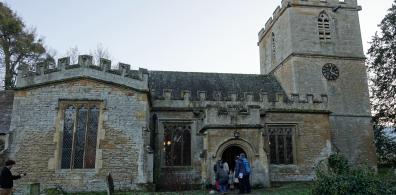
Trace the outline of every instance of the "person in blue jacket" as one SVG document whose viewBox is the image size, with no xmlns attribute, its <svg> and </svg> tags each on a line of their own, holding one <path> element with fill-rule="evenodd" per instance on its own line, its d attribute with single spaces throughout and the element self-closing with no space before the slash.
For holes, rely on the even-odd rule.
<svg viewBox="0 0 396 195">
<path fill-rule="evenodd" d="M 247 193 L 251 193 L 250 179 L 250 175 L 251 171 L 250 165 L 247 159 L 246 160 L 246 155 L 243 153 L 241 153 L 238 160 L 236 161 L 235 170 L 235 178 L 236 176 L 239 180 L 239 194 Z"/>
</svg>

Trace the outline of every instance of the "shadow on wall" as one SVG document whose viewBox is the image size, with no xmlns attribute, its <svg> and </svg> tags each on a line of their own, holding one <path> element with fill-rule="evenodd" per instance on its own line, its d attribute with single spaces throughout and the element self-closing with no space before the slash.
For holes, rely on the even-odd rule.
<svg viewBox="0 0 396 195">
<path fill-rule="evenodd" d="M 7 134 L 0 134 L 0 166 L 2 166 L 6 163 L 5 162 L 8 158 L 7 152 L 8 148 L 8 143 L 9 135 Z"/>
</svg>

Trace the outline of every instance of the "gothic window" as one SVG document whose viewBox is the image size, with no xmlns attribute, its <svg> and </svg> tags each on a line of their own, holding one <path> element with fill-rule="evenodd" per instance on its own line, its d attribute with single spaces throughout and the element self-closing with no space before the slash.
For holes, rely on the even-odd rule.
<svg viewBox="0 0 396 195">
<path fill-rule="evenodd" d="M 293 137 L 294 127 L 292 126 L 269 126 L 268 130 L 270 154 L 270 160 L 271 164 L 293 164 Z"/>
<path fill-rule="evenodd" d="M 191 124 L 187 123 L 164 123 L 164 141 L 163 146 L 164 144 L 165 162 L 165 166 L 191 166 Z"/>
<path fill-rule="evenodd" d="M 99 118 L 99 108 L 98 104 L 92 103 L 75 103 L 71 104 L 68 104 L 64 111 L 63 128 L 62 153 L 61 162 L 61 169 L 86 169 L 95 168 L 96 149 L 97 143 L 98 122 Z"/>
<path fill-rule="evenodd" d="M 275 62 L 276 52 L 275 34 L 273 33 L 272 32 L 271 41 L 271 56 L 273 64 Z"/>
<path fill-rule="evenodd" d="M 331 35 L 330 20 L 329 16 L 325 13 L 324 12 L 320 14 L 318 20 L 318 25 L 319 39 L 322 41 L 327 41 L 331 40 Z"/>
</svg>

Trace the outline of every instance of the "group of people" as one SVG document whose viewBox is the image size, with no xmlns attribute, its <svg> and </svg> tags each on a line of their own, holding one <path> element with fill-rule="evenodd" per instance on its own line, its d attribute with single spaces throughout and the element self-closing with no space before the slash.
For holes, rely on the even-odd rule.
<svg viewBox="0 0 396 195">
<path fill-rule="evenodd" d="M 227 162 L 222 159 L 218 161 L 214 166 L 215 177 L 216 185 L 216 190 L 220 192 L 221 194 L 225 194 L 228 190 L 233 188 L 235 189 L 239 188 L 239 194 L 247 193 L 251 192 L 250 180 L 250 176 L 251 170 L 250 165 L 244 153 L 239 154 L 241 155 L 235 157 L 235 166 L 234 170 L 230 170 Z"/>
<path fill-rule="evenodd" d="M 227 162 L 223 160 L 218 160 L 214 167 L 216 184 L 216 188 L 221 194 L 225 194 L 232 187 L 235 189 L 239 188 L 239 194 L 247 193 L 251 193 L 250 178 L 251 168 L 245 154 L 241 153 L 240 155 L 235 157 L 235 166 L 234 170 L 230 170 Z M 16 162 L 12 160 L 8 160 L 3 168 L 0 173 L 0 195 L 11 195 L 13 188 L 13 180 L 19 179 L 27 174 L 12 175 L 11 169 Z"/>
</svg>

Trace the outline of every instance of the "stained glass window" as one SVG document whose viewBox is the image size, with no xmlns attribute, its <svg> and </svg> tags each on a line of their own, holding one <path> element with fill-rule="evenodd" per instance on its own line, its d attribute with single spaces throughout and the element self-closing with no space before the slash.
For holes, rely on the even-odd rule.
<svg viewBox="0 0 396 195">
<path fill-rule="evenodd" d="M 61 166 L 62 169 L 82 169 L 95 168 L 96 149 L 97 141 L 97 136 L 99 115 L 99 111 L 97 103 L 75 103 L 68 105 L 64 111 L 62 151 Z"/>
<path fill-rule="evenodd" d="M 187 166 L 191 165 L 191 125 L 187 123 L 164 123 L 164 141 L 163 146 L 164 144 L 165 164 L 167 166 Z"/>
<path fill-rule="evenodd" d="M 292 126 L 269 126 L 268 129 L 268 135 L 270 154 L 270 160 L 271 164 L 293 164 L 293 135 L 294 127 Z"/>
</svg>

